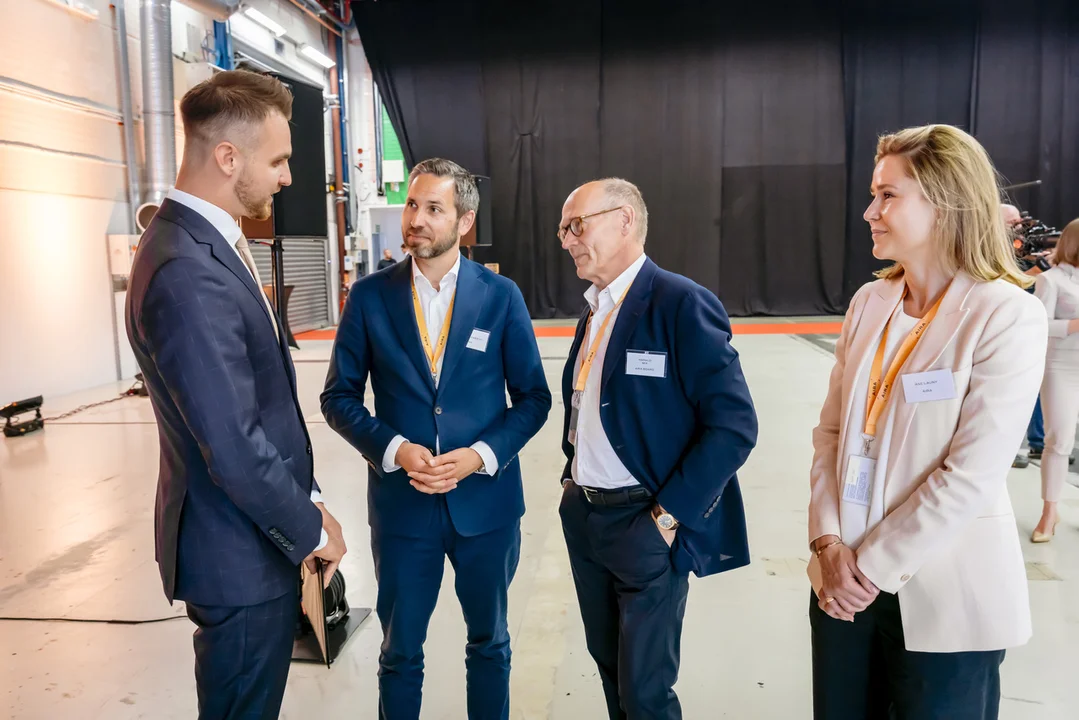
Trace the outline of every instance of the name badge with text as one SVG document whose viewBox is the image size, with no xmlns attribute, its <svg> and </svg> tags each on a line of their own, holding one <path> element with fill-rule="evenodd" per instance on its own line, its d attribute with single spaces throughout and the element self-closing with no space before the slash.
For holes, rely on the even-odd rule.
<svg viewBox="0 0 1079 720">
<path fill-rule="evenodd" d="M 490 333 L 479 329 L 474 329 L 467 344 L 467 348 L 481 352 L 486 352 Z"/>
<path fill-rule="evenodd" d="M 865 506 L 869 506 L 876 464 L 876 460 L 861 456 L 851 455 L 848 459 L 847 473 L 843 489 L 843 500 Z"/>
<path fill-rule="evenodd" d="M 626 358 L 626 375 L 659 378 L 666 378 L 666 363 L 667 357 L 666 353 L 638 351 L 627 351 Z"/>
<path fill-rule="evenodd" d="M 913 403 L 953 399 L 957 397 L 952 370 L 947 368 L 928 372 L 902 375 L 906 402 Z"/>
</svg>

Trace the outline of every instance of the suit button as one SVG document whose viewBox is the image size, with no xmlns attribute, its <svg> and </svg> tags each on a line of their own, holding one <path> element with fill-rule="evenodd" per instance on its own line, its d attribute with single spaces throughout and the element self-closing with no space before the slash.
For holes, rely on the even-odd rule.
<svg viewBox="0 0 1079 720">
<path fill-rule="evenodd" d="M 911 577 L 909 574 L 905 574 L 901 576 L 901 581 L 905 583 L 911 579 Z"/>
<path fill-rule="evenodd" d="M 307 445 L 306 450 L 306 451 L 308 455 L 312 455 L 312 449 L 311 445 Z"/>
<path fill-rule="evenodd" d="M 709 518 L 711 514 L 711 510 L 710 510 L 706 512 L 705 512 L 703 516 L 705 519 Z"/>
<path fill-rule="evenodd" d="M 442 414 L 442 410 L 441 407 L 435 407 L 434 411 L 436 415 L 440 415 Z"/>
</svg>

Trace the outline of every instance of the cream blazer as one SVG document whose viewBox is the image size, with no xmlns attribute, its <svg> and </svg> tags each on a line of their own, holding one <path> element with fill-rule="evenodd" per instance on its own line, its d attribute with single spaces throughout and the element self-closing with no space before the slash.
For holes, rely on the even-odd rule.
<svg viewBox="0 0 1079 720">
<path fill-rule="evenodd" d="M 1006 478 L 1028 424 L 1042 380 L 1047 344 L 1047 313 L 1037 298 L 1004 281 L 979 282 L 960 272 L 949 286 L 937 315 L 903 367 L 901 374 L 952 369 L 957 399 L 907 404 L 900 380 L 888 403 L 898 403 L 877 435 L 891 437 L 885 477 L 884 518 L 866 537 L 856 553 L 860 570 L 883 591 L 899 594 L 906 648 L 911 651 L 942 652 L 999 650 L 1024 644 L 1032 634 L 1026 573 Z M 869 283 L 853 297 L 836 346 L 836 360 L 818 427 L 813 432 L 814 456 L 810 476 L 809 541 L 828 534 L 839 536 L 843 473 L 847 456 L 862 452 L 860 447 L 841 447 L 851 412 L 853 385 L 876 350 L 882 332 L 904 291 L 902 279 Z M 815 555 L 808 572 L 818 591 L 820 574 Z"/>
<path fill-rule="evenodd" d="M 1079 350 L 1079 333 L 1069 335 L 1067 329 L 1069 322 L 1073 319 L 1079 318 L 1079 269 L 1071 265 L 1062 263 L 1041 274 L 1036 277 L 1035 295 L 1043 302 L 1049 320 L 1050 350 Z"/>
</svg>

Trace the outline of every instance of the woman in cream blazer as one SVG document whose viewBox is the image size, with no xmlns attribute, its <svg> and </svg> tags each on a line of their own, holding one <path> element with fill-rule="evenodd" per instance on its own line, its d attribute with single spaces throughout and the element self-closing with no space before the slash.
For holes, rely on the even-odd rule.
<svg viewBox="0 0 1079 720">
<path fill-rule="evenodd" d="M 1044 305 L 1048 318 L 1050 339 L 1041 394 L 1046 433 L 1041 467 L 1043 510 L 1041 518 L 1031 537 L 1032 543 L 1048 542 L 1054 534 L 1058 519 L 1057 504 L 1069 471 L 1069 461 L 1075 441 L 1076 424 L 1079 419 L 1079 220 L 1073 220 L 1062 232 L 1055 251 L 1055 267 L 1036 277 L 1035 293 Z"/>
<path fill-rule="evenodd" d="M 819 426 L 814 431 L 809 522 L 814 701 L 816 719 L 854 720 L 895 717 L 905 720 L 984 720 L 998 717 L 1000 667 L 1005 649 L 1026 643 L 1031 634 L 1027 582 L 1014 516 L 1005 481 L 1034 405 L 1042 377 L 1047 338 L 1046 314 L 1037 299 L 1020 289 L 1031 281 L 1018 270 L 999 212 L 999 191 L 988 155 L 972 137 L 949 125 L 908 129 L 880 140 L 872 185 L 873 201 L 865 214 L 873 235 L 875 257 L 896 262 L 856 294 L 846 314 Z M 866 421 L 877 414 L 875 429 Z"/>
</svg>

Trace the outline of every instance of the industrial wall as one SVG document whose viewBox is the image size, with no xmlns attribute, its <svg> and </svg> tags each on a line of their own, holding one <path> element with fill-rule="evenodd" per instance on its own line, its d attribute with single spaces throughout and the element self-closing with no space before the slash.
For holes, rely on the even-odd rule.
<svg viewBox="0 0 1079 720">
<path fill-rule="evenodd" d="M 0 2 L 0 405 L 32 395 L 53 396 L 129 378 L 136 371 L 122 324 L 122 293 L 113 293 L 107 236 L 131 233 L 123 137 L 118 46 L 114 10 L 108 0 L 80 0 L 90 13 L 79 13 L 54 0 L 7 0 Z M 275 35 L 240 13 L 230 20 L 236 51 L 275 70 L 288 69 L 297 77 L 327 87 L 327 72 L 298 53 L 298 43 L 307 43 L 331 55 L 324 29 L 287 0 L 253 0 L 246 5 L 256 8 L 288 30 L 288 42 L 275 41 Z M 213 73 L 213 21 L 176 1 L 172 3 L 175 102 L 187 89 Z M 139 2 L 127 0 L 125 10 L 139 177 L 144 182 Z M 182 152 L 182 136 L 177 109 L 177 152 Z M 332 168 L 328 117 L 327 166 Z M 336 237 L 330 200 L 331 238 Z M 359 78 L 371 75 L 361 67 Z"/>
</svg>

